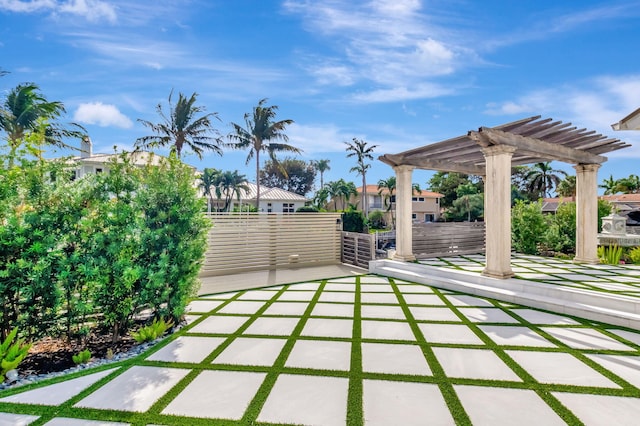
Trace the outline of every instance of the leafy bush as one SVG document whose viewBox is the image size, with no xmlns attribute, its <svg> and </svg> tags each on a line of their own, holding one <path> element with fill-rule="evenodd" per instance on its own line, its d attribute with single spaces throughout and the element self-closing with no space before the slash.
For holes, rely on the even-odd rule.
<svg viewBox="0 0 640 426">
<path fill-rule="evenodd" d="M 373 210 L 369 215 L 368 221 L 370 229 L 386 229 L 387 223 L 386 225 L 385 216 L 383 212 L 379 210 Z"/>
<path fill-rule="evenodd" d="M 542 212 L 542 204 L 540 201 L 536 202 L 526 202 L 518 199 L 512 209 L 512 223 L 511 228 L 513 249 L 519 253 L 530 254 L 537 254 L 539 251 L 538 247 L 544 240 L 547 222 Z"/>
<path fill-rule="evenodd" d="M 313 206 L 301 206 L 303 207 L 299 207 L 296 211 L 296 213 L 307 212 L 317 212 L 319 211 L 317 207 Z"/>
<path fill-rule="evenodd" d="M 197 276 L 206 248 L 206 236 L 210 222 L 201 214 L 203 202 L 193 186 L 193 170 L 174 157 L 153 166 L 135 167 L 127 154 L 122 154 L 109 165 L 111 172 L 70 180 L 66 162 L 29 161 L 23 158 L 9 168 L 7 157 L 0 156 L 0 193 L 4 198 L 0 206 L 0 292 L 0 336 L 7 336 L 13 327 L 18 327 L 30 336 L 59 333 L 63 329 L 69 337 L 86 335 L 93 325 L 112 329 L 114 340 L 127 331 L 136 312 L 151 307 L 156 315 L 179 319 L 197 284 Z"/>
<path fill-rule="evenodd" d="M 602 263 L 612 265 L 619 265 L 620 261 L 623 251 L 623 247 L 615 245 L 610 245 L 608 246 L 599 246 L 597 251 L 598 257 Z"/>
<path fill-rule="evenodd" d="M 629 260 L 634 264 L 640 264 L 640 247 L 635 247 L 629 251 L 628 256 Z"/>
<path fill-rule="evenodd" d="M 149 325 L 142 327 L 136 332 L 131 333 L 132 336 L 137 343 L 142 343 L 149 342 L 155 340 L 160 337 L 165 333 L 167 329 L 171 328 L 173 325 L 172 321 L 165 322 L 164 319 L 159 319 L 161 320 L 154 319 L 153 323 Z"/>
<path fill-rule="evenodd" d="M 85 364 L 88 363 L 91 358 L 91 352 L 87 349 L 86 349 L 76 354 L 78 355 L 72 355 L 72 359 L 75 365 Z"/>
<path fill-rule="evenodd" d="M 342 213 L 343 229 L 344 231 L 362 233 L 364 230 L 365 224 L 365 220 L 364 216 L 361 211 L 349 211 Z"/>
<path fill-rule="evenodd" d="M 16 369 L 18 366 L 26 356 L 32 344 L 26 344 L 22 338 L 16 339 L 18 329 L 14 328 L 7 336 L 0 346 L 0 376 L 4 378 L 8 371 Z"/>
</svg>

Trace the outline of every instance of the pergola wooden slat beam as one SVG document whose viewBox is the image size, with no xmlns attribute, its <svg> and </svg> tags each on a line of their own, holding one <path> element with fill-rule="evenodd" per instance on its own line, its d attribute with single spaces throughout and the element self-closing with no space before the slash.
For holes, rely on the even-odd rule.
<svg viewBox="0 0 640 426">
<path fill-rule="evenodd" d="M 473 131 L 469 132 L 469 137 L 482 145 L 488 141 L 490 145 L 508 145 L 517 148 L 518 151 L 523 152 L 537 153 L 551 159 L 568 162 L 574 164 L 586 163 L 587 164 L 599 164 L 607 161 L 606 157 L 595 155 L 585 151 L 571 148 L 561 145 L 552 144 L 541 140 L 505 132 L 500 130 L 483 127 L 478 131 Z"/>
</svg>

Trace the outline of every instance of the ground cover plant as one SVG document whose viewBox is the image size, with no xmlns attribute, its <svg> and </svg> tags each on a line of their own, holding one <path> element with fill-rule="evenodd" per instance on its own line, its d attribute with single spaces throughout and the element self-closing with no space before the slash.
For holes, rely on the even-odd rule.
<svg viewBox="0 0 640 426">
<path fill-rule="evenodd" d="M 199 268 L 206 248 L 206 235 L 209 222 L 202 214 L 203 203 L 193 186 L 193 170 L 173 157 L 142 166 L 133 164 L 131 155 L 123 153 L 109 165 L 110 172 L 71 179 L 74 165 L 67 161 L 45 161 L 33 153 L 33 146 L 28 145 L 13 156 L 0 156 L 0 191 L 3 201 L 0 207 L 0 257 L 4 260 L 0 268 L 0 335 L 4 340 L 15 327 L 26 340 L 49 338 L 80 342 L 72 349 L 77 353 L 91 340 L 91 333 L 108 333 L 113 347 L 132 327 L 138 314 L 147 309 L 151 317 L 163 317 L 176 323 L 181 319 L 188 299 L 194 295 Z"/>
</svg>

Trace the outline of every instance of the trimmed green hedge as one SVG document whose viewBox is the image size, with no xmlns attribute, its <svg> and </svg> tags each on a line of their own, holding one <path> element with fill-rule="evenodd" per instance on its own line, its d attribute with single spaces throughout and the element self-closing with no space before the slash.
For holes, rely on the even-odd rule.
<svg viewBox="0 0 640 426">
<path fill-rule="evenodd" d="M 152 309 L 155 315 L 180 320 L 189 298 L 196 290 L 198 272 L 206 249 L 206 238 L 209 222 L 202 214 L 203 202 L 193 185 L 194 171 L 174 157 L 161 161 L 159 165 L 134 166 L 128 154 L 122 154 L 109 165 L 110 172 L 70 180 L 70 171 L 65 163 L 21 160 L 19 166 L 9 167 L 7 159 L 0 157 L 0 193 L 5 197 L 0 210 L 0 257 L 4 260 L 0 267 L 0 333 L 4 336 L 15 327 L 32 337 L 65 334 L 70 337 L 85 335 L 94 326 L 111 328 L 115 340 L 127 331 L 135 314 L 144 309 Z"/>
</svg>

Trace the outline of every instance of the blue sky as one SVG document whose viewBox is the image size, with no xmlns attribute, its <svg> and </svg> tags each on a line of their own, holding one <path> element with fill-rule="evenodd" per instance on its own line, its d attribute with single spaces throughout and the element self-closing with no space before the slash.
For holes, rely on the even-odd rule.
<svg viewBox="0 0 640 426">
<path fill-rule="evenodd" d="M 288 130 L 291 143 L 303 149 L 302 160 L 328 158 L 332 169 L 325 174 L 325 181 L 343 178 L 359 183 L 360 177 L 349 171 L 354 161 L 345 157 L 344 142 L 356 136 L 378 146 L 375 154 L 395 153 L 460 135 L 482 126 L 493 126 L 534 115 L 563 120 L 629 142 L 634 147 L 612 153 L 599 172 L 599 181 L 613 174 L 614 179 L 640 173 L 640 132 L 614 132 L 609 126 L 640 106 L 640 0 L 622 1 L 368 0 L 157 0 L 149 3 L 135 0 L 0 0 L 0 68 L 11 72 L 0 80 L 2 92 L 22 82 L 36 82 L 49 100 L 63 101 L 68 111 L 67 120 L 79 122 L 88 129 L 96 152 L 111 152 L 114 145 L 130 149 L 137 138 L 150 134 L 136 119 L 159 121 L 155 108 L 160 101 L 165 105 L 170 91 L 199 94 L 199 104 L 220 115 L 219 131 L 226 135 L 230 130 L 229 122 L 243 123 L 243 117 L 262 97 L 279 106 L 278 118 L 296 121 Z M 201 161 L 191 154 L 184 159 L 198 168 L 238 169 L 253 181 L 255 168 L 245 165 L 246 152 L 226 151 L 223 157 L 209 154 Z M 390 167 L 376 160 L 367 176 L 370 184 L 394 174 Z M 414 181 L 424 186 L 431 172 L 414 172 Z M 554 163 L 558 167 L 573 172 L 570 166 Z"/>
</svg>

